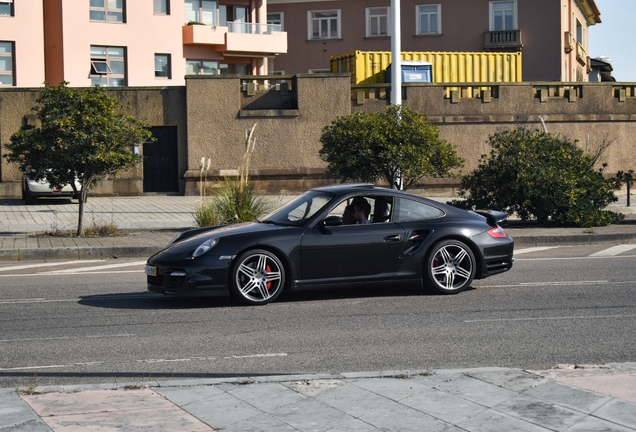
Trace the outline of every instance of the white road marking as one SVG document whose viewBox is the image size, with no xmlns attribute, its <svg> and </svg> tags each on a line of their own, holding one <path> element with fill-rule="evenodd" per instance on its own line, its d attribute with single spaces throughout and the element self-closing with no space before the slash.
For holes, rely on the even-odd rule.
<svg viewBox="0 0 636 432">
<path fill-rule="evenodd" d="M 529 253 L 547 250 L 557 248 L 561 246 L 553 246 L 551 247 L 536 247 L 514 250 L 514 254 L 515 256 L 521 254 Z"/>
<path fill-rule="evenodd" d="M 127 273 L 131 273 L 144 274 L 142 268 L 137 270 L 119 271 L 102 271 L 104 272 L 96 271 L 79 272 L 59 273 L 52 273 L 46 272 L 42 273 L 20 274 L 0 274 L 0 278 L 5 277 L 23 277 L 46 276 L 65 276 L 74 275 L 107 274 L 112 275 L 116 274 Z"/>
<path fill-rule="evenodd" d="M 66 265 L 70 264 L 83 263 L 90 263 L 104 261 L 102 260 L 79 260 L 75 261 L 56 262 L 33 264 L 29 264 L 14 266 L 4 267 L 0 268 L 0 272 L 4 271 L 19 270 L 33 268 L 46 267 Z"/>
<path fill-rule="evenodd" d="M 120 263 L 107 265 L 87 267 L 83 267 L 70 269 L 58 270 L 47 272 L 44 274 L 63 274 L 67 273 L 88 272 L 94 270 L 102 270 L 112 268 L 126 267 L 133 266 L 143 265 L 147 262 L 145 261 L 139 261 L 127 263 Z"/>
<path fill-rule="evenodd" d="M 197 361 L 224 360 L 230 360 L 254 358 L 279 357 L 286 357 L 288 353 L 266 353 L 262 354 L 241 355 L 218 357 L 213 356 L 207 357 L 199 357 L 175 359 L 145 359 L 126 361 L 101 361 L 93 362 L 71 363 L 48 365 L 11 367 L 7 368 L 0 368 L 0 371 L 49 369 L 56 368 L 65 368 L 83 366 L 88 366 L 112 364 L 148 363 L 180 362 Z"/>
<path fill-rule="evenodd" d="M 60 337 L 38 338 L 10 339 L 6 339 L 2 340 L 0 338 L 0 343 L 24 342 L 43 341 L 73 340 L 78 339 L 96 339 L 111 338 L 128 337 L 137 336 L 134 334 L 120 334 L 116 335 L 91 335 L 87 336 L 75 337 Z"/>
<path fill-rule="evenodd" d="M 573 320 L 586 319 L 597 319 L 620 318 L 631 318 L 636 317 L 636 314 L 628 314 L 624 315 L 607 315 L 585 316 L 570 316 L 548 317 L 540 317 L 516 318 L 505 319 L 507 318 L 496 319 L 465 320 L 463 322 L 467 323 L 484 322 L 499 322 L 522 321 L 531 321 L 554 320 L 568 320 L 575 319 Z"/>
<path fill-rule="evenodd" d="M 82 298 L 52 299 L 38 298 L 16 299 L 8 299 L 0 300 L 0 305 L 9 304 L 36 303 L 74 302 L 83 301 L 97 301 L 124 300 L 142 298 L 165 298 L 165 296 L 148 292 L 147 293 L 132 295 L 120 295 L 98 296 L 90 296 Z"/>
<path fill-rule="evenodd" d="M 590 255 L 590 257 L 596 257 L 615 256 L 622 253 L 629 251 L 636 248 L 636 245 L 632 244 L 623 244 L 612 247 L 608 248 Z"/>
<path fill-rule="evenodd" d="M 565 286 L 588 285 L 608 285 L 631 284 L 634 282 L 630 281 L 619 281 L 615 282 L 603 281 L 564 281 L 562 282 L 533 282 L 513 284 L 499 285 L 476 285 L 477 288 L 514 288 L 534 286 Z"/>
</svg>

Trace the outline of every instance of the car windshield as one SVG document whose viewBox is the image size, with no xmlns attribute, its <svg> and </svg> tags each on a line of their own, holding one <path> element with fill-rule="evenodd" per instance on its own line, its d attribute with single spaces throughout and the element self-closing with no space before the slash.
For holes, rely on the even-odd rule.
<svg viewBox="0 0 636 432">
<path fill-rule="evenodd" d="M 314 191 L 309 191 L 288 203 L 282 207 L 265 217 L 261 222 L 266 223 L 271 223 L 285 225 L 302 226 L 314 215 L 328 204 L 333 199 L 333 195 L 324 192 Z"/>
</svg>

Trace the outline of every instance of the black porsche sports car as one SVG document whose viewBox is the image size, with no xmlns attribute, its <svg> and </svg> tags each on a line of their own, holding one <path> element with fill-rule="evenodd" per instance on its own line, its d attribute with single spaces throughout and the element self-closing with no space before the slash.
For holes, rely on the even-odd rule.
<svg viewBox="0 0 636 432">
<path fill-rule="evenodd" d="M 498 224 L 506 219 L 506 214 L 498 211 L 467 211 L 400 191 L 377 187 L 369 184 L 343 184 L 310 190 L 259 221 L 195 229 L 182 233 L 172 241 L 168 247 L 149 258 L 145 267 L 149 291 L 178 296 L 231 296 L 246 304 L 254 305 L 265 304 L 276 299 L 284 289 L 298 289 L 325 285 L 399 281 L 413 281 L 444 294 L 457 293 L 469 287 L 472 281 L 510 270 L 513 264 L 513 241 Z M 366 208 L 367 217 L 352 223 L 342 217 L 347 206 L 364 202 L 356 208 Z"/>
</svg>

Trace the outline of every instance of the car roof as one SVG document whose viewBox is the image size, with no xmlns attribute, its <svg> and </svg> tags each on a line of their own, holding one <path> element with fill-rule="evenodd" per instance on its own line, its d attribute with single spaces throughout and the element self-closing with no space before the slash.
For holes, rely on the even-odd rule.
<svg viewBox="0 0 636 432">
<path fill-rule="evenodd" d="M 385 188 L 381 188 L 377 187 L 372 184 L 368 183 L 340 183 L 342 184 L 337 184 L 319 187 L 312 190 L 318 191 L 322 191 L 339 194 L 349 192 L 367 191 L 380 190 L 389 190 Z"/>
</svg>

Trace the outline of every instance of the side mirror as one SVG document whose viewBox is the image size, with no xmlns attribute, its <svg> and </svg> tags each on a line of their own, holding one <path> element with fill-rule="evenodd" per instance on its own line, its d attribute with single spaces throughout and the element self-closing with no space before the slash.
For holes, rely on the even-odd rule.
<svg viewBox="0 0 636 432">
<path fill-rule="evenodd" d="M 322 226 L 327 227 L 338 226 L 342 224 L 342 218 L 339 216 L 330 216 L 328 217 L 322 221 Z"/>
</svg>

